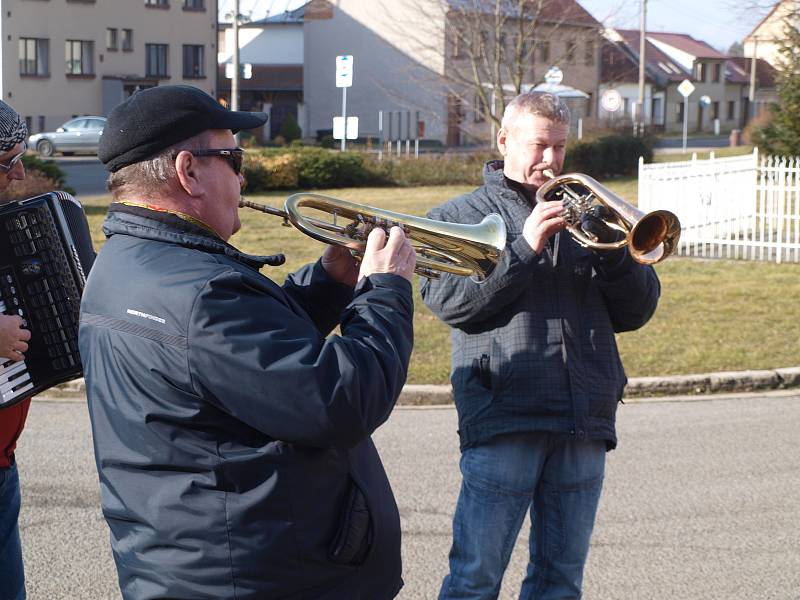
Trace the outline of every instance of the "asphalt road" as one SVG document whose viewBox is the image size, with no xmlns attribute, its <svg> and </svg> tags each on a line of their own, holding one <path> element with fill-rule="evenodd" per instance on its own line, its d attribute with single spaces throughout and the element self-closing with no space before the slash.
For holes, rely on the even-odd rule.
<svg viewBox="0 0 800 600">
<path fill-rule="evenodd" d="M 52 158 L 65 173 L 67 184 L 75 190 L 78 197 L 89 195 L 99 195 L 107 193 L 106 182 L 108 174 L 96 156 L 90 155 L 79 155 L 68 157 L 57 156 Z"/>
<path fill-rule="evenodd" d="M 621 446 L 609 456 L 605 488 L 585 575 L 586 600 L 624 600 L 799 599 L 800 593 L 800 466 L 797 441 L 800 428 L 800 393 L 775 392 L 744 397 L 684 402 L 633 403 L 621 407 L 619 422 Z M 118 593 L 105 525 L 98 507 L 98 491 L 86 410 L 82 401 L 35 401 L 18 452 L 23 488 L 22 531 L 30 600 L 118 598 Z M 451 517 L 459 483 L 455 412 L 450 408 L 400 408 L 375 435 L 402 512 L 405 585 L 399 600 L 433 600 L 447 567 Z M 514 599 L 526 565 L 527 522 L 514 553 L 500 599 Z"/>
</svg>

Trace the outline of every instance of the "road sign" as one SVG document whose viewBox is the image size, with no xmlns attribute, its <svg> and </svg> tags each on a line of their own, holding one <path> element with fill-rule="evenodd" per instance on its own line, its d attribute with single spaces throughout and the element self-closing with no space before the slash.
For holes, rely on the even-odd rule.
<svg viewBox="0 0 800 600">
<path fill-rule="evenodd" d="M 621 108 L 623 101 L 621 94 L 615 89 L 609 89 L 604 91 L 601 97 L 601 107 L 607 112 L 615 112 Z"/>
<path fill-rule="evenodd" d="M 688 79 L 684 79 L 677 88 L 680 94 L 687 98 L 695 91 L 695 87 Z"/>
<path fill-rule="evenodd" d="M 347 128 L 346 135 L 346 139 L 358 139 L 358 117 L 347 117 L 346 120 Z M 345 118 L 343 117 L 333 117 L 333 139 L 343 139 Z"/>
<path fill-rule="evenodd" d="M 343 88 L 351 87 L 353 80 L 353 55 L 341 55 L 336 57 L 336 87 Z"/>
<path fill-rule="evenodd" d="M 241 63 L 240 66 L 240 78 L 245 79 L 252 79 L 252 63 Z M 234 72 L 234 67 L 232 63 L 226 63 L 225 68 L 225 77 L 232 80 Z"/>
<path fill-rule="evenodd" d="M 551 66 L 545 74 L 544 77 L 545 82 L 550 85 L 557 85 L 561 83 L 563 79 L 563 73 L 559 67 L 555 66 Z"/>
</svg>

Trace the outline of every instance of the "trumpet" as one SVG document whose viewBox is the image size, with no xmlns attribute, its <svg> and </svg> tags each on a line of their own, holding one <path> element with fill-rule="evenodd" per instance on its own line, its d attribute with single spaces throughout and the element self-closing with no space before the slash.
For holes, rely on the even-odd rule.
<svg viewBox="0 0 800 600">
<path fill-rule="evenodd" d="M 673 253 L 677 246 L 680 237 L 681 225 L 676 215 L 666 210 L 658 210 L 647 213 L 630 204 L 588 175 L 577 173 L 564 174 L 556 177 L 552 171 L 546 170 L 544 174 L 551 178 L 536 191 L 536 201 L 560 200 L 565 204 L 561 215 L 567 223 L 567 229 L 579 244 L 594 250 L 612 250 L 628 246 L 632 259 L 642 264 L 654 264 L 663 260 Z M 602 219 L 605 225 L 624 234 L 624 238 L 615 242 L 600 242 L 581 228 L 581 221 L 590 208 L 599 204 L 606 207 L 611 213 L 610 217 Z"/>
<path fill-rule="evenodd" d="M 492 273 L 505 247 L 506 239 L 506 227 L 500 215 L 492 213 L 477 224 L 457 224 L 401 214 L 319 194 L 299 193 L 286 198 L 284 210 L 240 198 L 240 206 L 283 218 L 285 226 L 292 225 L 310 237 L 328 244 L 344 246 L 357 258 L 363 256 L 368 235 L 373 228 L 379 227 L 387 231 L 393 226 L 400 226 L 410 240 L 418 256 L 415 272 L 423 277 L 438 278 L 442 272 L 471 278 L 476 281 L 482 281 Z M 316 210 L 329 215 L 331 220 L 315 218 L 301 213 L 301 209 Z M 339 217 L 349 222 L 337 224 Z"/>
</svg>

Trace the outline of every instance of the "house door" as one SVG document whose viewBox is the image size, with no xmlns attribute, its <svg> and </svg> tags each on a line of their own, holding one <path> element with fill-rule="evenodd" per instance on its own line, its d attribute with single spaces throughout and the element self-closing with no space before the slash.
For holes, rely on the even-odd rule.
<svg viewBox="0 0 800 600">
<path fill-rule="evenodd" d="M 695 130 L 699 132 L 703 130 L 703 126 L 704 118 L 705 107 L 702 103 L 698 103 L 697 122 L 697 126 Z"/>
</svg>

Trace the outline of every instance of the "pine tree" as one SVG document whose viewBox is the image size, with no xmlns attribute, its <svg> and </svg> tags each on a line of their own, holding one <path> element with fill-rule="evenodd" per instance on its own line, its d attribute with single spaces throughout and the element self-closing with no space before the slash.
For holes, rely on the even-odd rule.
<svg viewBox="0 0 800 600">
<path fill-rule="evenodd" d="M 778 104 L 771 106 L 771 118 L 767 124 L 754 132 L 753 139 L 757 146 L 769 154 L 783 156 L 800 156 L 800 8 L 791 11 L 785 20 L 785 34 L 780 46 L 781 64 L 778 69 L 777 83 Z"/>
</svg>

